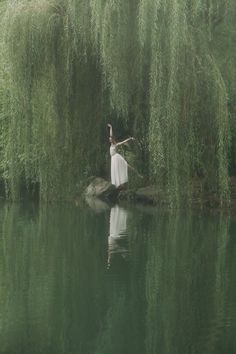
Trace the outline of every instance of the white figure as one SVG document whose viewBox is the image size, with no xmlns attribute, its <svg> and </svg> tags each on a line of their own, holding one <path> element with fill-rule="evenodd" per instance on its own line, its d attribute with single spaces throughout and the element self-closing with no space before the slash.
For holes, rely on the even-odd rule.
<svg viewBox="0 0 236 354">
<path fill-rule="evenodd" d="M 121 145 L 126 143 L 131 140 L 136 140 L 132 137 L 131 137 L 121 142 L 116 142 L 116 141 L 113 135 L 113 132 L 111 124 L 107 124 L 110 130 L 110 134 L 109 141 L 111 145 L 110 144 L 111 165 L 111 183 L 117 187 L 123 185 L 128 182 L 128 167 L 134 170 L 127 162 L 118 152 L 117 154 L 116 148 Z"/>
</svg>

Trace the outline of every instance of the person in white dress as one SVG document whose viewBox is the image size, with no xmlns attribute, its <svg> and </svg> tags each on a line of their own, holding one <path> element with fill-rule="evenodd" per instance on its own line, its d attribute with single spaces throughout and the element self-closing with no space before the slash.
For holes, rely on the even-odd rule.
<svg viewBox="0 0 236 354">
<path fill-rule="evenodd" d="M 133 169 L 122 156 L 118 153 L 117 154 L 116 148 L 121 145 L 126 143 L 131 140 L 136 140 L 132 137 L 131 137 L 121 142 L 116 142 L 116 141 L 113 135 L 113 132 L 111 124 L 107 124 L 110 130 L 110 134 L 109 141 L 111 145 L 110 144 L 111 165 L 111 183 L 117 187 L 117 188 L 123 185 L 128 182 L 128 167 L 132 169 Z"/>
</svg>

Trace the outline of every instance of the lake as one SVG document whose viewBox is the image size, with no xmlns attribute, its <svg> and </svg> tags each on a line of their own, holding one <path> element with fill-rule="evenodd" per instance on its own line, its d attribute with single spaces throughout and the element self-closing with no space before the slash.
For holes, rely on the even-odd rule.
<svg viewBox="0 0 236 354">
<path fill-rule="evenodd" d="M 236 353 L 236 216 L 204 211 L 186 211 L 172 212 L 141 206 L 109 206 L 102 202 L 89 200 L 87 204 L 71 205 L 67 204 L 38 206 L 30 203 L 9 204 L 1 203 L 0 211 L 0 354 L 6 354 L 141 354 L 230 354 Z"/>
</svg>

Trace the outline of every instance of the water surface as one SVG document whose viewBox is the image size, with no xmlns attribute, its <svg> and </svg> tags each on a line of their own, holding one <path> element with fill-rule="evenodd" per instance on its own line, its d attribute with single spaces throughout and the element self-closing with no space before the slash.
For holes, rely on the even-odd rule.
<svg viewBox="0 0 236 354">
<path fill-rule="evenodd" d="M 38 207 L 31 204 L 2 204 L 0 208 L 0 354 L 126 354 L 198 354 L 236 354 L 236 285 L 235 281 L 236 263 L 236 217 L 202 212 L 189 212 L 174 213 L 141 207 L 108 206 L 100 202 L 91 201 L 88 206 L 54 205 Z"/>
</svg>

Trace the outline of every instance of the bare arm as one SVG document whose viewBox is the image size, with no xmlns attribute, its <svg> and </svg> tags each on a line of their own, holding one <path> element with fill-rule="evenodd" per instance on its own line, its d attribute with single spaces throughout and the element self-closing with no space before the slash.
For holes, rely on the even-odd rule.
<svg viewBox="0 0 236 354">
<path fill-rule="evenodd" d="M 108 127 L 110 131 L 110 137 L 114 136 L 113 135 L 113 131 L 112 126 L 111 124 L 107 124 Z"/>
<path fill-rule="evenodd" d="M 121 142 L 119 142 L 115 145 L 118 146 L 119 146 L 126 143 L 131 140 L 136 140 L 132 137 L 129 138 Z"/>
</svg>

